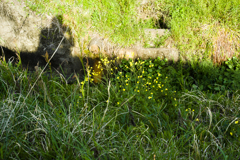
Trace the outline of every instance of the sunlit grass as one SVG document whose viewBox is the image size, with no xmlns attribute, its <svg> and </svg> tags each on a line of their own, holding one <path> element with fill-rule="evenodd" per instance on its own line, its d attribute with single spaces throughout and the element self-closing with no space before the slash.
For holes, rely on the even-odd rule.
<svg viewBox="0 0 240 160">
<path fill-rule="evenodd" d="M 191 1 L 185 0 L 158 0 L 155 2 L 159 8 L 162 12 L 167 24 L 169 25 L 171 29 L 172 37 L 175 41 L 177 48 L 184 52 L 183 55 L 191 57 L 190 59 L 199 58 L 198 56 L 208 59 L 211 59 L 212 54 L 218 57 L 218 59 L 215 59 L 216 64 L 223 60 L 223 61 L 228 59 L 224 57 L 232 57 L 234 53 L 239 53 L 239 47 L 240 41 L 239 37 L 240 29 L 239 25 L 240 19 L 239 15 L 240 11 L 240 1 L 236 0 L 227 1 L 225 0 L 214 0 L 210 1 L 204 0 L 195 0 Z M 221 43 L 221 47 L 217 44 Z"/>
<path fill-rule="evenodd" d="M 205 59 L 212 59 L 216 63 L 220 63 L 230 58 L 239 52 L 240 41 L 239 37 L 240 9 L 240 2 L 237 0 L 225 1 L 227 0 L 215 0 L 211 1 L 203 0 L 195 0 L 191 1 L 185 0 L 162 0 L 150 1 L 141 6 L 140 1 L 134 0 L 115 0 L 111 1 L 81 0 L 76 1 L 70 0 L 63 1 L 53 0 L 33 0 L 27 1 L 27 5 L 33 10 L 40 14 L 44 13 L 55 16 L 61 17 L 64 26 L 68 26 L 72 33 L 73 40 L 75 44 L 79 44 L 80 47 L 91 40 L 86 37 L 94 33 L 98 33 L 105 38 L 119 46 L 128 47 L 133 45 L 140 40 L 147 44 L 149 36 L 144 38 L 143 29 L 150 28 L 161 28 L 158 23 L 164 23 L 170 31 L 169 37 L 163 41 L 161 46 L 170 46 L 178 48 L 181 52 L 182 56 L 188 59 L 194 60 Z M 150 18 L 140 18 L 144 15 Z"/>
<path fill-rule="evenodd" d="M 61 14 L 62 18 L 63 24 L 69 26 L 73 33 L 73 37 L 77 43 L 82 44 L 83 42 L 79 40 L 91 32 L 98 33 L 114 42 L 124 46 L 129 46 L 137 41 L 142 34 L 142 30 L 147 27 L 154 28 L 154 24 L 151 23 L 151 21 L 139 22 L 137 10 L 140 4 L 137 0 L 123 0 L 125 1 L 117 0 L 110 1 L 106 0 L 101 1 L 91 0 L 77 0 L 79 1 L 69 0 L 62 1 L 54 0 L 50 1 L 46 0 L 30 0 L 32 1 L 27 1 L 27 5 L 32 9 L 38 13 L 45 13 L 50 14 L 56 16 Z"/>
</svg>

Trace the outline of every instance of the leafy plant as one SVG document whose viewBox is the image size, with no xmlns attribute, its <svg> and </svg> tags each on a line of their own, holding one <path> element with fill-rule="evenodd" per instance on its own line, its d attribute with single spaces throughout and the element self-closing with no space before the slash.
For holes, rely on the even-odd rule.
<svg viewBox="0 0 240 160">
<path fill-rule="evenodd" d="M 233 58 L 229 58 L 228 61 L 225 62 L 226 66 L 228 67 L 228 71 L 234 71 L 232 70 L 236 71 L 239 71 L 240 67 L 240 62 L 238 58 L 236 57 L 231 57 Z"/>
</svg>

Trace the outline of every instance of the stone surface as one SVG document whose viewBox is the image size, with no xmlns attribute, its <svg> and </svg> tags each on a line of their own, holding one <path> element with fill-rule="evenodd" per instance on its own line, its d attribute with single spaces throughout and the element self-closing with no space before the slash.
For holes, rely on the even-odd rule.
<svg viewBox="0 0 240 160">
<path fill-rule="evenodd" d="M 79 72 L 84 67 L 81 67 L 79 57 L 72 56 L 74 44 L 71 41 L 71 31 L 64 26 L 59 19 L 62 19 L 61 15 L 55 17 L 47 16 L 39 16 L 26 9 L 25 3 L 17 0 L 1 0 L 0 5 L 0 45 L 2 49 L 1 52 L 5 52 L 7 57 L 13 56 L 18 57 L 15 55 L 20 54 L 21 60 L 24 66 L 31 70 L 34 70 L 34 67 L 38 65 L 42 67 L 46 65 L 47 61 L 53 56 L 51 62 L 51 66 L 66 74 L 70 74 L 74 72 Z M 66 37 L 64 35 L 68 32 L 70 36 Z"/>
<path fill-rule="evenodd" d="M 179 56 L 179 52 L 177 49 L 173 48 L 166 47 L 156 48 L 143 48 L 143 44 L 137 44 L 137 45 L 130 48 L 120 48 L 109 43 L 101 37 L 94 37 L 90 42 L 88 47 L 90 52 L 95 55 L 103 54 L 109 57 L 117 57 L 121 59 L 130 59 L 128 58 L 134 59 L 138 58 L 143 59 L 145 60 L 150 58 L 154 59 L 159 57 L 163 59 L 166 58 L 171 61 L 178 61 L 180 57 Z M 145 30 L 149 36 L 155 38 L 153 39 L 159 38 L 164 35 L 169 33 L 169 30 L 157 29 L 147 29 L 149 30 Z"/>
<path fill-rule="evenodd" d="M 9 49 L 14 50 L 27 52 L 28 51 L 33 52 L 37 50 L 38 48 L 39 40 L 39 36 L 41 32 L 42 31 L 36 28 L 39 24 L 40 19 L 38 17 L 34 17 L 30 15 L 24 11 L 24 4 L 19 2 L 18 0 L 1 0 L 0 5 L 0 37 L 1 38 L 0 45 Z"/>
<path fill-rule="evenodd" d="M 165 36 L 171 32 L 167 29 L 145 29 L 144 31 L 146 39 L 147 38 L 149 42 L 148 41 L 148 46 L 151 48 L 155 48 L 156 46 L 155 47 L 155 42 L 158 41 L 160 37 Z"/>
</svg>

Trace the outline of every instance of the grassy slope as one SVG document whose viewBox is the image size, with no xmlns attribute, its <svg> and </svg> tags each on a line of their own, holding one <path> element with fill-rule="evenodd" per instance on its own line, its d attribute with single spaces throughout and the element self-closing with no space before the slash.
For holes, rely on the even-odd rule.
<svg viewBox="0 0 240 160">
<path fill-rule="evenodd" d="M 0 113 L 0 159 L 8 159 L 12 158 L 21 159 L 75 159 L 79 158 L 88 159 L 98 158 L 103 159 L 123 159 L 127 158 L 134 159 L 236 159 L 239 154 L 240 131 L 239 124 L 240 115 L 239 110 L 239 60 L 228 61 L 228 64 L 220 68 L 214 66 L 211 62 L 205 61 L 199 65 L 193 64 L 188 67 L 180 64 L 167 65 L 165 61 L 157 60 L 130 62 L 123 60 L 121 65 L 117 67 L 118 71 L 110 69 L 105 81 L 97 85 L 90 83 L 88 79 L 68 86 L 63 79 L 54 77 L 50 80 L 43 76 L 34 84 L 38 74 L 31 75 L 17 66 L 13 67 L 11 63 L 0 62 L 0 88 L 1 92 Z M 124 35 L 126 27 L 133 27 L 127 23 L 135 24 L 139 31 L 146 26 L 138 21 L 131 20 L 131 16 L 137 15 L 131 10 L 121 11 L 121 5 L 116 4 L 121 3 L 133 7 L 135 3 L 128 1 L 105 1 L 101 4 L 96 1 L 79 1 L 75 4 L 71 1 L 36 1 L 32 4 L 32 8 L 37 6 L 37 10 L 49 12 L 53 14 L 65 14 L 74 16 L 65 22 L 70 24 L 77 23 L 74 29 L 82 32 L 75 32 L 80 34 L 85 31 L 86 26 L 96 30 L 109 37 L 117 37 L 115 41 L 129 46 L 134 40 L 134 36 L 129 38 L 128 34 Z M 189 36 L 191 28 L 182 28 L 173 15 L 177 16 L 177 7 L 182 8 L 197 5 L 196 1 L 185 3 L 187 1 L 156 1 L 159 9 L 168 16 L 173 35 L 179 45 L 189 49 L 183 37 L 189 38 L 188 43 L 193 43 L 199 47 Z M 121 26 L 116 34 L 110 23 L 96 18 L 91 19 L 92 14 L 101 17 L 112 17 L 113 21 Z M 107 13 L 110 5 L 119 8 L 111 12 L 130 12 L 128 16 L 123 19 Z M 234 23 L 227 22 L 223 27 L 234 29 Z M 103 59 L 104 66 L 109 66 L 111 62 Z M 206 18 L 205 22 L 211 25 L 216 23 Z M 195 21 L 204 22 L 198 15 Z M 188 13 L 186 9 L 181 11 L 184 15 Z M 82 12 L 85 16 L 73 15 Z M 215 14 L 213 8 L 208 14 Z M 199 13 L 194 10 L 198 7 L 193 7 L 192 12 Z M 193 26 L 199 25 L 192 20 Z M 154 27 L 150 21 L 147 25 Z M 202 4 L 207 1 L 202 1 L 197 4 Z M 134 31 L 137 38 L 139 33 Z M 177 26 L 182 30 L 177 31 Z M 189 14 L 185 16 L 192 18 Z M 185 34 L 181 34 L 184 30 Z"/>
<path fill-rule="evenodd" d="M 105 0 L 101 1 L 91 0 L 84 0 L 74 1 L 70 0 L 62 1 L 52 0 L 54 1 L 44 0 L 33 0 L 27 3 L 33 10 L 54 15 L 63 15 L 63 23 L 70 26 L 74 33 L 74 38 L 80 44 L 82 44 L 80 37 L 83 37 L 89 30 L 95 32 L 101 33 L 103 36 L 120 45 L 129 46 L 135 43 L 142 36 L 142 29 L 147 28 L 155 28 L 159 27 L 157 24 L 158 18 L 166 24 L 171 30 L 171 36 L 174 41 L 175 46 L 181 51 L 183 55 L 190 55 L 194 58 L 202 57 L 206 59 L 210 59 L 212 55 L 215 55 L 213 60 L 217 63 L 222 60 L 226 60 L 226 57 L 230 57 L 239 51 L 240 41 L 239 37 L 240 9 L 240 2 L 237 0 L 226 1 L 228 0 L 214 0 L 210 1 L 202 0 L 194 0 L 190 1 L 186 0 L 159 0 L 153 1 L 140 7 L 139 1 L 133 0 L 115 0 L 111 1 Z M 149 15 L 148 19 L 140 18 L 144 15 Z"/>
<path fill-rule="evenodd" d="M 234 54 L 239 52 L 239 42 L 240 25 L 239 27 L 240 18 L 239 14 L 240 10 L 240 1 L 236 0 L 226 1 L 228 0 L 214 0 L 210 1 L 202 0 L 170 0 L 172 1 L 164 0 L 158 0 L 157 3 L 162 4 L 161 10 L 164 12 L 169 19 L 169 22 L 172 30 L 172 34 L 175 40 L 179 49 L 185 52 L 190 50 L 189 54 L 194 51 L 195 53 L 199 53 L 208 59 L 211 58 L 212 53 L 217 59 L 212 59 L 216 62 L 227 59 L 221 54 L 231 57 Z"/>
<path fill-rule="evenodd" d="M 119 43 L 122 45 L 128 46 L 134 43 L 139 35 L 142 29 L 148 27 L 152 28 L 153 24 L 150 22 L 142 23 L 138 21 L 137 14 L 136 6 L 139 6 L 135 0 L 131 1 L 114 0 L 112 1 L 104 0 L 100 2 L 95 0 L 82 0 L 76 1 L 70 0 L 62 1 L 35 0 L 28 2 L 30 8 L 38 12 L 42 12 L 54 15 L 63 15 L 63 23 L 70 26 L 76 35 L 74 35 L 77 40 L 79 40 L 78 38 L 85 36 L 89 30 L 102 34 L 104 37 L 109 38 L 114 42 Z"/>
</svg>

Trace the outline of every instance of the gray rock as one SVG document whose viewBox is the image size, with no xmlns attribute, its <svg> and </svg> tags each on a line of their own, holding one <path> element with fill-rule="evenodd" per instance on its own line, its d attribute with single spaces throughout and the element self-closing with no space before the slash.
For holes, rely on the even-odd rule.
<svg viewBox="0 0 240 160">
<path fill-rule="evenodd" d="M 72 54 L 74 44 L 72 44 L 70 38 L 66 38 L 64 35 L 65 32 L 71 32 L 70 30 L 63 26 L 59 20 L 63 17 L 40 16 L 35 14 L 26 8 L 26 6 L 23 2 L 16 0 L 1 0 L 0 5 L 0 44 L 8 56 L 16 56 L 16 54 L 20 54 L 21 60 L 23 64 L 31 70 L 34 70 L 35 66 L 39 65 L 43 67 L 51 57 L 54 53 L 54 55 L 51 61 L 51 66 L 55 68 L 65 72 L 65 74 L 70 74 L 74 72 L 74 71 L 79 72 L 84 68 L 79 65 L 75 65 L 74 63 L 80 63 L 79 57 L 73 57 Z"/>
</svg>

